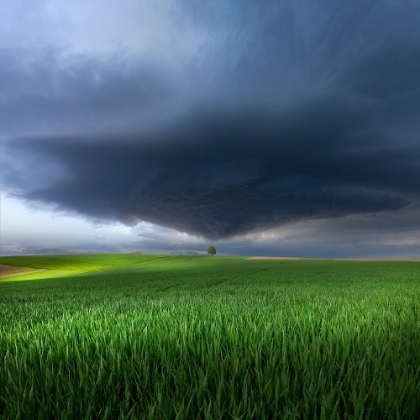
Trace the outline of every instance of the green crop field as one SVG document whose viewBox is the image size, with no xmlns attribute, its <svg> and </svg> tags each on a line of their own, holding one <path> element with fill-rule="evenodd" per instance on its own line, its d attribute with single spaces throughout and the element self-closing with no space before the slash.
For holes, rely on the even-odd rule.
<svg viewBox="0 0 420 420">
<path fill-rule="evenodd" d="M 34 268 L 34 273 L 0 279 L 0 419 L 349 419 L 417 419 L 420 412 L 420 262 L 373 262 L 310 260 L 249 260 L 245 258 L 129 255 L 77 255 L 40 257 L 1 257 L 0 264 Z"/>
</svg>

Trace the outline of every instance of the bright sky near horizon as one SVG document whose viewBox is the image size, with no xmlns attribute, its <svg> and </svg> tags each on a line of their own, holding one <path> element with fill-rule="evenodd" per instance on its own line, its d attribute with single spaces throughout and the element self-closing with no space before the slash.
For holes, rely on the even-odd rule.
<svg viewBox="0 0 420 420">
<path fill-rule="evenodd" d="M 355 0 L 351 2 L 312 0 L 213 1 L 177 0 L 37 1 L 22 0 L 0 4 L 0 118 L 1 186 L 1 255 L 79 252 L 205 252 L 212 243 L 222 255 L 291 255 L 307 257 L 420 257 L 420 116 L 420 3 L 416 1 Z"/>
</svg>

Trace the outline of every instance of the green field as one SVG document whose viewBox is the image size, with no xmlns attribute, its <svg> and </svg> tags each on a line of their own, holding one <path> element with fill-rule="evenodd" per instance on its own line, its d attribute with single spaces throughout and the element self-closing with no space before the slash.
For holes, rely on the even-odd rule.
<svg viewBox="0 0 420 420">
<path fill-rule="evenodd" d="M 420 412 L 420 262 L 368 262 L 320 260 L 258 261 L 244 258 L 126 255 L 76 255 L 39 257 L 1 257 L 0 264 L 30 267 L 41 270 L 32 274 L 0 279 L 0 419 L 292 419 L 417 419 Z"/>
</svg>

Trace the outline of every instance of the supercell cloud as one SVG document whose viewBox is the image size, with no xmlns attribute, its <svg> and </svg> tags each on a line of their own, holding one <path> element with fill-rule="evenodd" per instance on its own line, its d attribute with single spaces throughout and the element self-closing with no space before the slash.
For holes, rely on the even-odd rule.
<svg viewBox="0 0 420 420">
<path fill-rule="evenodd" d="M 0 128 L 4 190 L 25 201 L 43 203 L 96 220 L 134 224 L 144 221 L 211 239 L 228 238 L 310 219 L 327 219 L 415 208 L 420 200 L 420 110 L 420 4 L 415 1 L 354 1 L 350 2 L 312 1 L 231 1 L 199 2 L 184 0 L 136 7 L 122 3 L 114 19 L 111 1 L 101 16 L 92 14 L 92 23 L 111 22 L 118 27 L 114 44 L 103 39 L 78 14 L 68 24 L 68 30 L 50 38 L 37 27 L 36 36 L 43 42 L 28 46 L 28 41 L 1 44 L 0 67 Z M 56 18 L 52 6 L 43 10 L 43 19 L 52 25 Z M 125 7 L 132 26 L 122 24 Z M 34 29 L 28 21 L 27 31 Z"/>
</svg>

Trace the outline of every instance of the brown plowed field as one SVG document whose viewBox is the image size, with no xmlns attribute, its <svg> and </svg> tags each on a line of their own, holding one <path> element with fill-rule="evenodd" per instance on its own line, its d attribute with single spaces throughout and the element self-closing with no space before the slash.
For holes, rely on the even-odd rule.
<svg viewBox="0 0 420 420">
<path fill-rule="evenodd" d="M 8 277 L 16 275 L 28 273 L 32 272 L 37 270 L 35 270 L 27 267 L 18 267 L 14 266 L 2 265 L 0 263 L 0 278 Z"/>
</svg>

